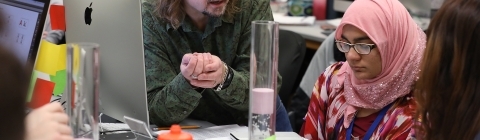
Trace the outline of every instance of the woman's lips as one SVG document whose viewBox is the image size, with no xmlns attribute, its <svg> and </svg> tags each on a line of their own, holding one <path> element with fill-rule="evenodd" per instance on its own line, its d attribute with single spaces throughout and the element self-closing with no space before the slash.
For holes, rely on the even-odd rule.
<svg viewBox="0 0 480 140">
<path fill-rule="evenodd" d="M 363 67 L 353 66 L 350 68 L 354 71 L 361 71 L 365 68 Z"/>
</svg>

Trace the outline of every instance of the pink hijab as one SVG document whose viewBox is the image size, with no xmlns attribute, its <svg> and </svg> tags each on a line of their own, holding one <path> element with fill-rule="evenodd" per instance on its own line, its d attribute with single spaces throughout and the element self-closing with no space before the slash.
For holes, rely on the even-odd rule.
<svg viewBox="0 0 480 140">
<path fill-rule="evenodd" d="M 345 98 L 348 105 L 345 115 L 345 123 L 347 127 L 352 119 L 358 107 L 372 109 L 381 109 L 397 99 L 410 93 L 413 87 L 414 82 L 418 79 L 417 74 L 419 71 L 419 66 L 426 43 L 425 34 L 417 25 L 413 20 L 403 5 L 397 0 L 356 0 L 346 11 L 338 28 L 337 29 L 335 39 L 341 39 L 342 31 L 344 25 L 349 24 L 354 26 L 365 32 L 376 45 L 380 53 L 382 60 L 382 71 L 376 78 L 367 80 L 360 80 L 355 77 L 348 63 L 344 63 L 340 70 L 337 78 L 339 83 L 343 83 Z"/>
</svg>

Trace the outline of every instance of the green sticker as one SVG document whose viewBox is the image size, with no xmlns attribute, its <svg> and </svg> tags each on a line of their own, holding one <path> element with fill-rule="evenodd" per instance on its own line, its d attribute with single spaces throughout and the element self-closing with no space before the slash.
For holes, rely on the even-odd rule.
<svg viewBox="0 0 480 140">
<path fill-rule="evenodd" d="M 271 136 L 265 139 L 266 140 L 276 140 L 276 136 L 274 135 Z"/>
<path fill-rule="evenodd" d="M 55 83 L 54 91 L 53 91 L 55 96 L 57 96 L 63 94 L 64 90 L 66 87 L 66 83 L 67 79 L 66 81 L 67 74 L 66 70 L 61 70 L 56 72 L 56 76 L 51 76 L 51 81 Z"/>
<path fill-rule="evenodd" d="M 33 70 L 32 73 L 30 82 L 28 91 L 27 96 L 27 102 L 30 102 L 32 97 L 34 88 L 37 80 L 37 75 L 38 75 L 36 70 Z"/>
</svg>

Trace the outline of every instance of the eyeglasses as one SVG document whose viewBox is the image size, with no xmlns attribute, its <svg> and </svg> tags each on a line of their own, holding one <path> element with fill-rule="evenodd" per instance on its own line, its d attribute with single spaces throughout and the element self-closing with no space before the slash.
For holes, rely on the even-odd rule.
<svg viewBox="0 0 480 140">
<path fill-rule="evenodd" d="M 337 40 L 335 40 L 337 48 L 342 52 L 347 53 L 348 53 L 351 47 L 353 47 L 355 51 L 359 54 L 369 54 L 374 47 L 375 49 L 375 44 L 371 44 L 361 43 L 352 44 L 345 42 Z"/>
</svg>

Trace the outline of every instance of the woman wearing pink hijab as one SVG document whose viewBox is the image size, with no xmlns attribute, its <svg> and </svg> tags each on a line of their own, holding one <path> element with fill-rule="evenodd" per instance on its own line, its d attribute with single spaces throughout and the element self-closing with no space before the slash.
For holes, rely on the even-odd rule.
<svg viewBox="0 0 480 140">
<path fill-rule="evenodd" d="M 414 128 L 415 102 L 412 97 L 414 84 L 417 79 L 417 74 L 419 70 L 419 65 L 425 46 L 425 35 L 412 19 L 404 6 L 397 0 L 355 0 L 347 10 L 340 24 L 337 29 L 335 38 L 338 50 L 344 52 L 348 62 L 341 62 L 331 65 L 319 78 L 314 87 L 304 125 L 302 135 L 306 138 L 316 140 L 357 139 L 389 139 L 409 139 L 414 138 Z"/>
</svg>

